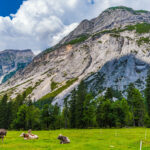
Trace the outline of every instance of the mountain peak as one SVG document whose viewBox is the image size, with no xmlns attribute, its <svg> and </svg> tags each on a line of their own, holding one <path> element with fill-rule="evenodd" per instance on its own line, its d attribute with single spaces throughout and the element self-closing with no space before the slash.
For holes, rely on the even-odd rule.
<svg viewBox="0 0 150 150">
<path fill-rule="evenodd" d="M 7 53 L 31 53 L 34 57 L 34 54 L 31 49 L 18 50 L 16 49 L 5 49 L 7 50 L 0 51 L 0 54 Z"/>
<path fill-rule="evenodd" d="M 131 8 L 123 6 L 119 6 L 115 7 L 111 7 L 102 12 L 99 16 L 91 20 L 84 20 L 79 24 L 75 30 L 71 32 L 71 33 L 62 40 L 61 40 L 60 44 L 63 44 L 75 39 L 82 35 L 91 34 L 105 30 L 107 30 L 117 28 L 121 26 L 123 27 L 124 26 L 136 24 L 143 22 L 148 23 L 150 23 L 150 12 L 145 10 L 135 10 Z"/>
</svg>

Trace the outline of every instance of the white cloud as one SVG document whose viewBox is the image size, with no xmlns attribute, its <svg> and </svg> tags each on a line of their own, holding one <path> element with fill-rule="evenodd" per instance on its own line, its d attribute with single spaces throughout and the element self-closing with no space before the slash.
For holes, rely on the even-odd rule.
<svg viewBox="0 0 150 150">
<path fill-rule="evenodd" d="M 150 10 L 149 5 L 150 7 L 150 1 L 148 0 L 90 0 L 67 0 L 69 1 L 63 0 L 28 0 L 24 1 L 17 13 L 7 17 L 0 17 L 0 50 L 9 49 L 22 49 L 31 48 L 34 52 L 38 53 L 39 51 L 51 46 L 55 44 L 65 36 L 72 30 L 76 27 L 79 22 L 86 18 L 90 19 L 100 14 L 100 12 L 109 7 L 119 5 L 125 5 L 131 7 L 135 9 L 145 9 Z"/>
<path fill-rule="evenodd" d="M 54 35 L 52 39 L 54 39 L 51 41 L 53 41 L 52 45 L 54 45 L 58 43 L 60 39 L 62 39 L 64 36 L 69 34 L 71 30 L 72 31 L 76 26 L 77 28 L 78 23 L 74 23 L 70 25 L 65 27 L 63 31 L 55 35 Z"/>
<path fill-rule="evenodd" d="M 69 9 L 71 10 L 76 4 L 77 0 L 69 0 L 65 6 L 65 0 L 56 0 L 58 1 L 52 0 L 29 0 L 24 2 L 16 14 L 10 16 L 13 18 L 11 20 L 10 17 L 0 17 L 0 50 L 13 48 L 14 49 L 24 49 L 29 48 L 33 49 L 36 53 L 39 52 L 39 49 L 42 50 L 55 44 L 63 37 L 76 27 L 77 24 L 73 23 L 66 25 L 65 24 L 62 19 L 63 18 L 65 14 L 65 10 L 69 11 Z"/>
</svg>

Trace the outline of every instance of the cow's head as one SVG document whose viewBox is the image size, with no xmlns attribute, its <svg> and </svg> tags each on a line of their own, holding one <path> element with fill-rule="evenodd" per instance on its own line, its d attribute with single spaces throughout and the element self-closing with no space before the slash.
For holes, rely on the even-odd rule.
<svg viewBox="0 0 150 150">
<path fill-rule="evenodd" d="M 61 133 L 58 137 L 59 140 L 62 140 L 62 136 Z"/>
<path fill-rule="evenodd" d="M 32 130 L 30 129 L 29 128 L 28 133 L 31 134 Z"/>
<path fill-rule="evenodd" d="M 30 136 L 28 134 L 24 133 L 23 133 L 19 136 L 21 137 L 28 138 Z"/>
<path fill-rule="evenodd" d="M 19 136 L 22 137 L 26 136 L 25 135 L 25 133 L 23 133 Z"/>
</svg>

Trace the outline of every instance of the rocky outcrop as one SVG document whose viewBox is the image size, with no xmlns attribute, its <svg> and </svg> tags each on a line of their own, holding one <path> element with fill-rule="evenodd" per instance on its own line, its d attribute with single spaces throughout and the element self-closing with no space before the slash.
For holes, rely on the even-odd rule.
<svg viewBox="0 0 150 150">
<path fill-rule="evenodd" d="M 135 86 L 142 91 L 145 89 L 145 81 L 147 76 L 147 72 L 150 68 L 150 63 L 140 59 L 134 55 L 132 54 L 127 54 L 127 55 L 117 58 L 115 58 L 110 61 L 106 62 L 100 70 L 89 77 L 85 80 L 85 82 L 87 85 L 88 92 L 89 91 L 95 93 L 96 95 L 110 87 L 118 91 L 122 91 L 124 93 L 130 83 L 134 83 Z"/>
<path fill-rule="evenodd" d="M 5 76 L 9 76 L 9 75 L 14 73 L 14 72 L 24 68 L 25 66 L 31 62 L 34 56 L 34 55 L 31 50 L 5 50 L 0 52 L 0 75 L 1 81 L 4 81 Z M 5 81 L 7 80 L 6 78 Z"/>
</svg>

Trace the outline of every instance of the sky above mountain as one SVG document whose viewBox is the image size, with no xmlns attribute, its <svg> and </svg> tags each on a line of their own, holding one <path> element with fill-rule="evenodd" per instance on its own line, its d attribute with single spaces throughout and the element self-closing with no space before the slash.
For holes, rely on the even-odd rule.
<svg viewBox="0 0 150 150">
<path fill-rule="evenodd" d="M 134 9 L 141 9 L 150 10 L 150 0 L 25 0 L 27 1 L 19 0 L 0 0 L 0 50 L 9 49 L 26 49 L 31 48 L 36 54 L 43 50 L 57 43 L 61 39 L 65 36 L 71 31 L 84 19 L 90 19 L 97 16 L 104 10 L 109 7 L 122 5 L 130 7 Z"/>
<path fill-rule="evenodd" d="M 1 0 L 0 3 L 0 16 L 4 16 L 2 17 L 9 16 L 11 14 L 15 14 L 20 7 L 20 5 L 22 5 L 23 0 Z"/>
</svg>

